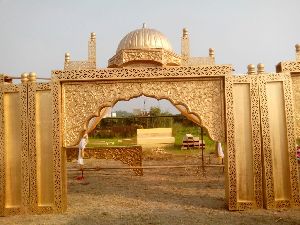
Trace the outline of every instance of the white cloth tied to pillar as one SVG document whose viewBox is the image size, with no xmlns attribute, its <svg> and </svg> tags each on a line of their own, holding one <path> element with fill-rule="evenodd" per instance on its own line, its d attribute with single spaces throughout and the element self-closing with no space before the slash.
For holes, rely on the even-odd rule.
<svg viewBox="0 0 300 225">
<path fill-rule="evenodd" d="M 83 152 L 88 142 L 88 136 L 89 135 L 85 134 L 80 141 L 79 145 L 78 158 L 78 164 L 80 165 L 84 165 L 83 158 Z"/>
<path fill-rule="evenodd" d="M 217 144 L 218 157 L 223 158 L 224 158 L 224 155 L 221 143 L 219 141 Z"/>
</svg>

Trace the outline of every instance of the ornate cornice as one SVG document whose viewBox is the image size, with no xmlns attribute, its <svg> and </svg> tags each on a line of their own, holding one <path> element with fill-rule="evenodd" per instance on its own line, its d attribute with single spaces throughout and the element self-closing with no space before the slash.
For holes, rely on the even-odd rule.
<svg viewBox="0 0 300 225">
<path fill-rule="evenodd" d="M 121 50 L 114 56 L 108 61 L 108 67 L 121 67 L 126 66 L 126 64 L 130 62 L 149 61 L 156 62 L 162 65 L 162 66 L 171 65 L 177 65 L 177 66 L 181 65 L 181 57 L 174 53 L 163 49 L 125 49 Z"/>
<path fill-rule="evenodd" d="M 52 71 L 52 79 L 60 81 L 71 80 L 101 80 L 105 80 L 118 79 L 122 80 L 127 79 L 141 79 L 164 78 L 183 78 L 190 77 L 217 76 L 232 75 L 232 65 L 202 65 L 204 66 L 190 67 L 192 66 L 186 67 L 181 66 L 179 67 L 155 67 L 133 68 L 117 68 L 97 69 L 75 70 L 56 70 Z"/>
</svg>

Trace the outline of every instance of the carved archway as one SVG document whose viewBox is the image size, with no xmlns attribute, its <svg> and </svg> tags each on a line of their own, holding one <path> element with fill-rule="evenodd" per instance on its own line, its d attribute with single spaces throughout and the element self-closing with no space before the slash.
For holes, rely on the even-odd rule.
<svg viewBox="0 0 300 225">
<path fill-rule="evenodd" d="M 211 138 L 216 141 L 225 142 L 225 127 L 224 116 L 225 112 L 224 105 L 224 82 L 223 78 L 217 77 L 209 78 L 192 78 L 176 80 L 163 79 L 147 80 L 136 80 L 125 81 L 123 80 L 83 82 L 73 82 L 63 83 L 62 87 L 63 107 L 63 125 L 64 129 L 63 143 L 65 147 L 75 145 L 78 141 L 83 132 L 87 129 L 88 122 L 92 117 L 99 116 L 102 109 L 106 107 L 110 107 L 120 100 L 128 100 L 132 98 L 144 95 L 158 99 L 168 99 L 174 106 L 178 105 L 185 106 L 187 114 L 191 114 L 198 118 L 202 126 L 206 127 Z"/>
</svg>

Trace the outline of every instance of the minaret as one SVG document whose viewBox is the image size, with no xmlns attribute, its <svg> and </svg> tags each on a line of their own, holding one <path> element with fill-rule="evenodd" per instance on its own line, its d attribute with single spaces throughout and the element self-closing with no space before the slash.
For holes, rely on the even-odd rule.
<svg viewBox="0 0 300 225">
<path fill-rule="evenodd" d="M 183 28 L 183 34 L 181 42 L 181 49 L 182 65 L 183 65 L 187 64 L 189 60 L 190 56 L 189 40 L 189 36 L 188 31 L 186 28 Z"/>
<path fill-rule="evenodd" d="M 88 58 L 87 60 L 79 61 L 71 61 L 70 58 L 70 53 L 65 53 L 65 59 L 64 66 L 64 70 L 72 70 L 91 69 L 96 69 L 96 35 L 93 31 L 93 33 L 91 33 L 90 38 L 88 42 Z"/>
<path fill-rule="evenodd" d="M 96 33 L 92 32 L 90 38 L 90 39 L 88 43 L 88 60 L 90 63 L 91 67 L 96 68 Z"/>
<path fill-rule="evenodd" d="M 64 69 L 65 70 L 67 70 L 69 68 L 70 60 L 70 53 L 66 52 L 68 53 L 65 53 Z"/>
</svg>

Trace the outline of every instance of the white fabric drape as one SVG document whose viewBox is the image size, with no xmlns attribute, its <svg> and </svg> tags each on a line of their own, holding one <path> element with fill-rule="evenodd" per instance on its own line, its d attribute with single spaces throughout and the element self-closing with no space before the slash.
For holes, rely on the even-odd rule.
<svg viewBox="0 0 300 225">
<path fill-rule="evenodd" d="M 218 157 L 223 158 L 224 158 L 224 155 L 221 143 L 219 141 L 217 144 Z"/>
<path fill-rule="evenodd" d="M 78 164 L 82 165 L 84 164 L 83 159 L 83 152 L 88 142 L 88 136 L 89 135 L 85 134 L 80 141 L 78 148 L 79 149 L 78 154 Z"/>
</svg>

